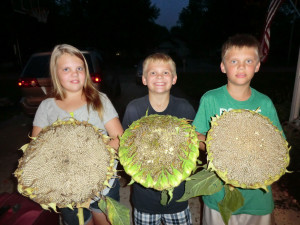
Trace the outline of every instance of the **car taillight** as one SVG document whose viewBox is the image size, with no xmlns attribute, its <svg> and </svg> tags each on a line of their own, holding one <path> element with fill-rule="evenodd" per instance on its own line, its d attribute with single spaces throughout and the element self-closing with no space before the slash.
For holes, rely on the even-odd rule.
<svg viewBox="0 0 300 225">
<path fill-rule="evenodd" d="M 19 78 L 18 82 L 18 86 L 21 87 L 40 87 L 40 86 L 36 78 Z"/>
<path fill-rule="evenodd" d="M 102 81 L 101 76 L 99 73 L 92 73 L 91 76 L 92 81 L 95 83 L 100 83 Z"/>
</svg>

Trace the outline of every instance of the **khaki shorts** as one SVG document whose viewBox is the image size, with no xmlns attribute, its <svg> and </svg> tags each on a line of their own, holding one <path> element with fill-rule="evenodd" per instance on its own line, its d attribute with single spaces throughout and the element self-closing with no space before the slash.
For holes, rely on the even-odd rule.
<svg viewBox="0 0 300 225">
<path fill-rule="evenodd" d="M 273 214 L 261 215 L 260 215 L 238 214 L 240 215 L 232 215 L 230 218 L 228 225 L 275 225 L 275 222 Z M 225 225 L 225 224 L 222 219 L 221 214 L 217 211 L 213 209 L 211 209 L 204 204 L 203 211 L 203 218 L 202 220 L 203 224 L 201 225 Z"/>
</svg>

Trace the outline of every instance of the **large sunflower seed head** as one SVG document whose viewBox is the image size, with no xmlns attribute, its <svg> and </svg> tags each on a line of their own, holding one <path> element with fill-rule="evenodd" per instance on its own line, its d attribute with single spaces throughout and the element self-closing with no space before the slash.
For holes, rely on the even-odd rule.
<svg viewBox="0 0 300 225">
<path fill-rule="evenodd" d="M 209 164 L 208 168 L 214 170 L 219 176 L 223 180 L 227 183 L 237 187 L 253 189 L 261 188 L 267 190 L 267 186 L 278 180 L 284 174 L 289 163 L 289 149 L 288 144 L 280 131 L 272 123 L 269 119 L 254 111 L 239 109 L 224 112 L 220 117 L 212 118 L 211 127 L 207 135 L 206 146 L 208 155 L 207 156 Z"/>
<path fill-rule="evenodd" d="M 160 190 L 171 189 L 177 186 L 188 177 L 196 166 L 196 161 L 199 155 L 199 143 L 196 132 L 193 126 L 189 124 L 189 121 L 183 118 L 180 119 L 174 116 L 153 114 L 144 117 L 132 123 L 128 129 L 126 129 L 120 140 L 120 145 L 119 152 L 120 162 L 123 166 L 126 173 L 130 175 L 134 181 L 139 183 L 145 187 Z"/>
<path fill-rule="evenodd" d="M 115 151 L 107 144 L 109 137 L 101 133 L 97 128 L 86 122 L 80 122 L 72 118 L 69 121 L 63 121 L 59 120 L 42 130 L 36 138 L 22 148 L 24 152 L 23 156 L 19 161 L 18 169 L 14 173 L 18 180 L 18 189 L 20 193 L 31 198 L 31 199 L 40 204 L 44 208 L 52 208 L 56 211 L 56 206 L 61 207 L 88 207 L 92 198 L 99 196 L 99 192 L 103 190 L 108 183 L 108 180 L 114 176 L 115 168 L 114 170 Z"/>
</svg>

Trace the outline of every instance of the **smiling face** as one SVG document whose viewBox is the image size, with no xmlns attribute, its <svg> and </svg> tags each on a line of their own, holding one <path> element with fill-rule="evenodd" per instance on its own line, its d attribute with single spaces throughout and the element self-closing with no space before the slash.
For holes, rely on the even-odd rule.
<svg viewBox="0 0 300 225">
<path fill-rule="evenodd" d="M 228 81 L 228 85 L 241 86 L 250 86 L 251 79 L 252 79 L 255 73 L 259 71 L 260 65 L 259 58 L 257 50 L 253 47 L 232 47 L 227 50 L 226 54 L 225 54 L 221 63 L 221 71 L 227 75 Z"/>
<path fill-rule="evenodd" d="M 75 92 L 82 92 L 83 87 L 85 82 L 86 75 L 84 63 L 81 59 L 74 55 L 71 55 L 67 53 L 66 53 L 62 55 L 57 59 L 57 67 L 56 69 L 57 75 L 61 85 L 64 89 L 66 93 Z"/>
<path fill-rule="evenodd" d="M 149 91 L 149 92 L 156 93 L 165 93 L 169 92 L 172 86 L 176 83 L 177 79 L 177 75 L 173 73 L 173 70 L 171 64 L 167 62 L 161 61 L 150 61 L 146 66 L 142 79 L 143 84 L 147 86 Z"/>
</svg>

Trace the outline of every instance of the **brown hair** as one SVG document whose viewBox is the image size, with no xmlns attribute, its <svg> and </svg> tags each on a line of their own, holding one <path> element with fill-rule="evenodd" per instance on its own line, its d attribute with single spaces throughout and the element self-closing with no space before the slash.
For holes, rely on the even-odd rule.
<svg viewBox="0 0 300 225">
<path fill-rule="evenodd" d="M 50 62 L 50 71 L 53 87 L 53 97 L 56 99 L 61 100 L 66 97 L 66 93 L 59 80 L 57 72 L 57 59 L 64 54 L 69 54 L 77 57 L 83 61 L 86 73 L 83 90 L 83 94 L 85 95 L 87 101 L 88 111 L 90 106 L 95 110 L 97 110 L 100 117 L 102 120 L 103 112 L 103 107 L 102 103 L 100 99 L 98 90 L 94 86 L 89 73 L 88 65 L 84 56 L 78 49 L 70 45 L 66 44 L 62 44 L 54 47 L 51 55 Z"/>
<path fill-rule="evenodd" d="M 257 54 L 260 60 L 261 55 L 260 50 L 260 44 L 258 40 L 252 35 L 248 34 L 236 34 L 236 35 L 229 37 L 223 45 L 222 47 L 222 51 L 221 55 L 222 59 L 223 60 L 228 50 L 232 48 L 233 47 L 241 48 L 246 47 L 255 48 L 257 52 Z"/>
<path fill-rule="evenodd" d="M 146 71 L 149 63 L 152 62 L 160 62 L 169 63 L 171 66 L 171 71 L 173 76 L 177 76 L 176 69 L 176 65 L 172 58 L 168 55 L 164 53 L 155 53 L 153 54 L 152 54 L 147 57 L 146 58 L 143 63 L 143 76 L 146 76 Z"/>
</svg>

